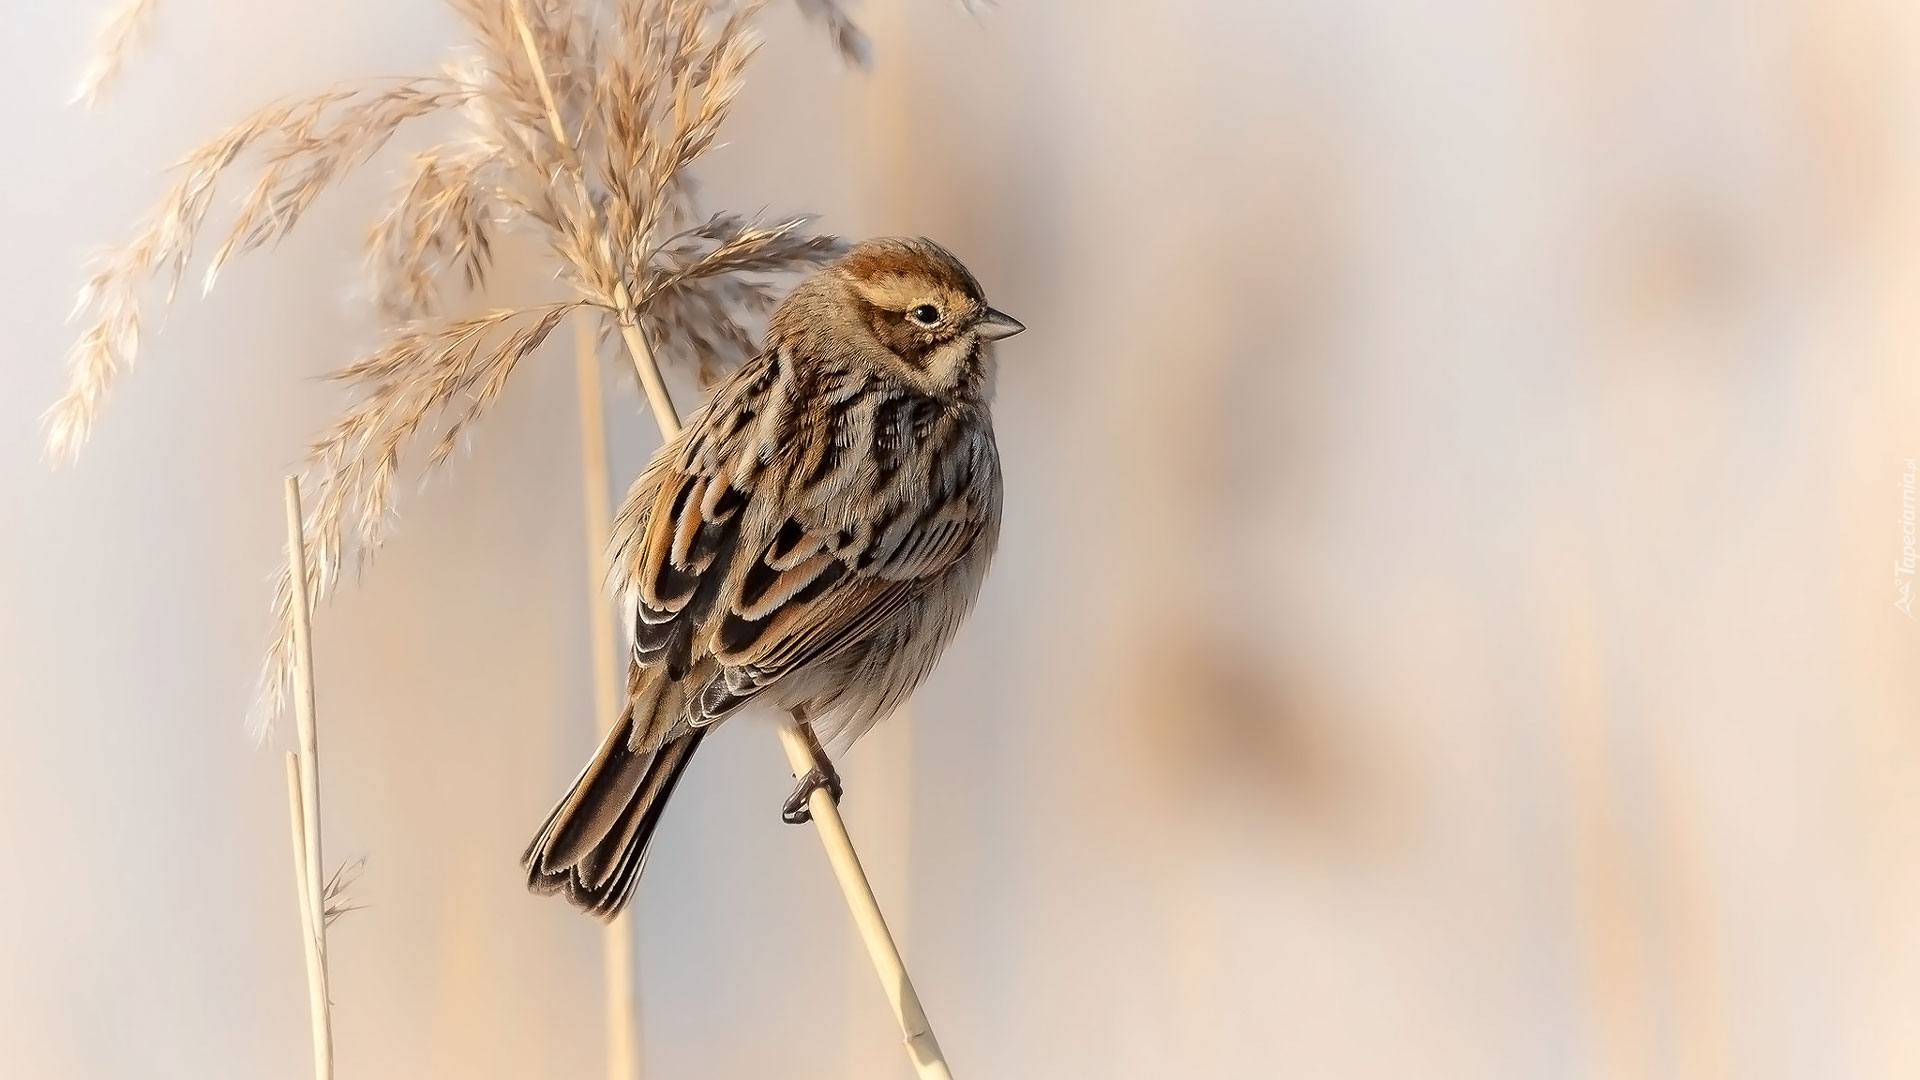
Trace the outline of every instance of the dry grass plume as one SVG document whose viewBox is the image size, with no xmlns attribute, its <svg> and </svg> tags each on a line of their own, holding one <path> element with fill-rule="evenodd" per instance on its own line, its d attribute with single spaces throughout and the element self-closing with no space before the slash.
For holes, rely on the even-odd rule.
<svg viewBox="0 0 1920 1080">
<path fill-rule="evenodd" d="M 538 349 L 570 311 L 597 315 L 604 335 L 640 330 L 663 360 L 696 370 L 704 385 L 739 363 L 755 346 L 748 328 L 775 301 L 778 277 L 818 265 L 842 249 L 836 238 L 814 234 L 800 215 L 768 223 L 698 209 L 689 169 L 714 143 L 758 43 L 751 26 L 762 0 L 450 0 L 473 39 L 440 73 L 336 88 L 262 109 L 187 155 L 165 196 L 126 243 L 103 254 L 80 293 L 68 389 L 47 415 L 47 451 L 54 459 L 71 459 L 87 440 L 111 385 L 138 356 L 148 309 L 172 302 L 193 266 L 196 250 L 212 245 L 197 278 L 209 290 L 229 261 L 286 236 L 326 188 L 370 159 L 409 121 L 442 113 L 459 118 L 455 138 L 412 155 L 391 202 L 368 232 L 366 272 L 375 302 L 392 330 L 376 349 L 332 374 L 352 394 L 349 409 L 310 447 L 305 474 L 316 497 L 305 524 L 312 598 L 316 603 L 380 546 L 394 517 L 399 484 L 410 467 L 422 475 L 444 463 L 503 390 L 517 364 Z M 485 291 L 496 238 L 509 230 L 542 237 L 571 296 L 563 301 L 460 317 L 445 314 L 449 299 Z M 276 589 L 277 632 L 268 653 L 261 730 L 285 710 L 291 654 L 292 574 L 284 568 Z M 153 0 L 138 0 L 119 13 L 85 84 L 90 98 L 111 78 L 151 13 Z M 866 42 L 836 0 L 799 0 L 849 60 L 864 61 Z M 219 201 L 243 192 L 217 233 L 210 223 Z"/>
<path fill-rule="evenodd" d="M 158 0 L 124 0 L 101 21 L 96 38 L 96 45 L 69 102 L 91 108 L 98 104 L 105 92 L 118 77 L 128 57 L 143 44 L 150 28 Z"/>
</svg>

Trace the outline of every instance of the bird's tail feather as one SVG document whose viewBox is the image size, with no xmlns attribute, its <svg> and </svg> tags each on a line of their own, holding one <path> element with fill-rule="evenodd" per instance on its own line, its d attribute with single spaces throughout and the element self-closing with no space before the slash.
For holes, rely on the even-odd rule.
<svg viewBox="0 0 1920 1080">
<path fill-rule="evenodd" d="M 708 729 L 694 727 L 665 740 L 654 751 L 635 751 L 632 747 L 636 720 L 631 708 L 612 729 L 595 756 L 551 814 L 522 857 L 530 890 L 541 893 L 563 893 L 569 901 L 601 919 L 612 919 L 623 909 L 634 889 L 664 806 Z M 651 725 L 641 718 L 642 731 Z M 658 693 L 651 698 L 675 696 Z"/>
</svg>

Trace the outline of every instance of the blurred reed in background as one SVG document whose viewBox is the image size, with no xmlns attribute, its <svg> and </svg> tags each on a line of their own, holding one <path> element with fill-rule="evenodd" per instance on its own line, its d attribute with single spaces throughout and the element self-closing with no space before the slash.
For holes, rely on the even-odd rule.
<svg viewBox="0 0 1920 1080">
<path fill-rule="evenodd" d="M 1315 1 L 1000 5 L 978 21 L 938 5 L 869 0 L 873 75 L 845 79 L 795 10 L 773 11 L 769 45 L 702 180 L 715 206 L 807 205 L 839 235 L 924 231 L 949 243 L 1031 328 L 998 390 L 1009 499 L 1001 559 L 974 619 L 900 726 L 847 763 L 854 829 L 902 769 L 912 802 L 877 869 L 887 907 L 911 906 L 908 952 L 959 1077 L 1904 1077 L 1920 1073 L 1916 626 L 1893 607 L 1903 461 L 1919 452 L 1915 231 L 1920 183 L 1920 15 L 1886 3 L 1409 5 Z M 314 238 L 285 248 L 296 269 L 168 332 L 183 361 L 143 369 L 77 473 L 49 482 L 33 461 L 32 412 L 54 392 L 47 364 L 13 364 L 2 404 L 9 528 L 0 533 L 0 815 L 55 823 L 18 835 L 21 864 L 80 890 L 0 892 L 10 922 L 43 929 L 0 955 L 0 1040 L 29 1072 L 60 1077 L 285 1072 L 301 1019 L 296 955 L 248 913 L 284 895 L 283 827 L 230 822 L 259 761 L 228 747 L 266 615 L 228 595 L 273 564 L 274 513 L 258 499 L 325 410 L 286 391 L 367 337 L 367 317 L 327 300 L 351 247 Z M 589 736 L 575 541 L 570 393 L 559 365 L 528 366 L 453 486 L 423 496 L 366 586 L 338 603 L 331 670 L 343 670 L 328 799 L 355 800 L 336 849 L 369 851 L 367 906 L 337 933 L 358 1042 L 341 1044 L 342 1076 L 575 1074 L 597 1068 L 592 936 L 543 919 L 510 870 L 522 827 Z M 841 918 L 810 844 L 768 819 L 765 799 L 787 786 L 769 739 L 744 725 L 693 772 L 653 858 L 638 921 L 652 1068 L 666 1076 L 884 1076 L 899 1063 L 848 1051 L 876 1007 L 858 970 L 843 1002 L 792 988 L 853 961 L 844 939 L 793 934 Z M 119 117 L 85 131 L 50 89 L 21 107 L 25 159 L 68 164 L 11 171 L 12 205 L 63 209 L 20 225 L 7 305 L 22 356 L 59 353 L 62 268 L 129 218 L 152 170 L 244 103 L 312 86 L 318 70 L 415 70 L 447 28 L 404 5 L 343 3 L 324 15 L 264 4 L 169 7 Z M 80 14 L 50 11 L 8 47 L 23 86 L 63 87 L 84 39 Z M 638 467 L 652 442 L 633 394 L 615 395 L 615 476 Z M 233 431 L 180 431 L 189 408 L 245 400 L 258 417 Z M 378 192 L 347 184 L 314 234 L 358 230 Z M 127 564 L 84 537 L 145 536 Z M 124 875 L 148 883 L 137 905 L 113 891 Z"/>
</svg>

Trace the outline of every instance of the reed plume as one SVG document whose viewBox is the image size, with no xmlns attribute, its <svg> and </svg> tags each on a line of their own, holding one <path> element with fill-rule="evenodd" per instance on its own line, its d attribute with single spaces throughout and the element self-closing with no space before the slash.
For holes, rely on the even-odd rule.
<svg viewBox="0 0 1920 1080">
<path fill-rule="evenodd" d="M 411 158 L 395 196 L 367 234 L 366 277 L 388 333 L 378 348 L 331 374 L 350 393 L 350 407 L 309 448 L 304 467 L 318 494 L 311 514 L 303 513 L 298 478 L 288 478 L 290 554 L 275 587 L 276 622 L 256 729 L 262 737 L 293 699 L 302 725 L 302 754 L 288 754 L 290 811 L 308 966 L 316 1077 L 332 1076 L 332 1038 L 324 943 L 327 925 L 356 906 L 344 897 L 358 863 L 322 883 L 309 610 L 335 588 L 348 561 L 363 565 L 388 534 L 402 469 L 431 437 L 420 474 L 442 467 L 526 359 L 575 311 L 598 323 L 581 333 L 581 362 L 591 365 L 593 339 L 621 338 L 665 438 L 680 426 L 655 358 L 691 369 L 704 388 L 755 351 L 751 325 L 774 306 L 777 278 L 822 264 L 844 250 L 837 237 L 814 234 L 805 215 L 768 222 L 700 210 L 690 169 L 714 143 L 758 44 L 749 26 L 766 0 L 448 0 L 472 35 L 472 46 L 434 75 L 340 87 L 265 108 L 198 148 L 180 164 L 174 184 L 129 241 L 99 257 L 75 307 L 86 323 L 69 357 L 69 389 L 47 414 L 47 453 L 70 460 L 87 440 L 111 385 L 137 357 L 150 293 L 170 305 L 185 280 L 217 195 L 248 169 L 254 179 L 200 276 L 209 291 L 229 261 L 287 236 L 326 188 L 373 157 L 410 121 L 447 112 L 459 118 L 458 135 Z M 816 791 L 811 813 L 921 1078 L 943 1080 L 950 1074 L 834 804 Z M 457 317 L 445 312 L 451 296 L 485 292 L 497 237 L 512 230 L 543 239 L 571 296 L 543 304 Z M 77 97 L 91 103 L 115 76 L 150 21 L 156 0 L 128 0 L 103 29 L 101 50 Z M 610 1069 L 619 1076 L 635 1070 L 628 938 L 608 937 Z M 852 65 L 869 62 L 868 42 L 838 0 L 795 0 Z M 806 766 L 796 728 L 781 731 L 797 776 Z"/>
<path fill-rule="evenodd" d="M 382 544 L 393 519 L 403 472 L 440 468 L 503 390 L 519 362 L 537 351 L 569 311 L 585 310 L 599 320 L 601 337 L 638 332 L 662 361 L 686 368 L 708 385 L 752 353 L 755 323 L 776 300 L 779 277 L 820 264 L 843 250 L 837 238 L 815 234 L 803 214 L 767 222 L 700 209 L 691 168 L 714 144 L 758 44 L 751 25 L 765 0 L 450 0 L 472 40 L 439 73 L 338 87 L 264 108 L 193 151 L 176 167 L 173 185 L 128 241 L 98 258 L 75 307 L 83 327 L 69 358 L 69 387 L 47 416 L 46 449 L 55 460 L 70 460 L 87 440 L 112 385 L 138 357 L 151 311 L 174 301 L 202 246 L 213 248 L 198 276 L 205 292 L 232 260 L 287 236 L 325 189 L 367 162 L 410 122 L 443 113 L 454 119 L 454 136 L 413 155 L 392 198 L 367 233 L 365 275 L 388 332 L 376 348 L 329 376 L 348 390 L 350 405 L 306 454 L 305 475 L 315 495 L 306 526 L 311 601 L 317 603 Z M 541 238 L 570 294 L 562 301 L 453 317 L 449 305 L 485 291 L 497 238 L 512 231 Z M 269 651 L 258 731 L 285 711 L 290 667 L 292 574 L 284 569 L 275 587 L 276 632 Z M 88 96 L 106 84 L 151 15 L 153 0 L 139 0 L 117 14 Z M 835 0 L 800 0 L 850 60 L 864 57 L 864 38 Z M 216 201 L 246 183 L 230 219 L 214 231 Z"/>
<path fill-rule="evenodd" d="M 69 103 L 92 107 L 100 102 L 105 92 L 118 77 L 128 57 L 143 44 L 149 31 L 158 0 L 124 0 L 102 20 L 97 35 L 97 45 L 77 84 Z"/>
</svg>

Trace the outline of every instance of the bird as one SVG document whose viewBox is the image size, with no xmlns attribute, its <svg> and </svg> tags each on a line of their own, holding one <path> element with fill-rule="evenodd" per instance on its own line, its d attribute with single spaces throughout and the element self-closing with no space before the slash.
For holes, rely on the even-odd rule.
<svg viewBox="0 0 1920 1080">
<path fill-rule="evenodd" d="M 1026 329 L 1018 320 L 988 305 L 979 281 L 952 253 L 930 239 L 889 237 L 863 241 L 798 284 L 771 314 L 761 351 L 727 378 L 635 480 L 613 525 L 612 582 L 624 598 L 632 640 L 625 708 L 594 756 L 550 813 L 521 860 L 532 892 L 557 895 L 602 920 L 617 917 L 634 891 L 664 807 L 702 741 L 718 723 L 753 702 L 791 713 L 811 749 L 812 766 L 781 809 L 785 822 L 810 821 L 809 796 L 824 787 L 837 803 L 844 789 L 831 759 L 900 705 L 927 676 L 974 603 L 998 542 L 1003 478 L 990 415 L 997 342 Z"/>
</svg>

